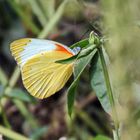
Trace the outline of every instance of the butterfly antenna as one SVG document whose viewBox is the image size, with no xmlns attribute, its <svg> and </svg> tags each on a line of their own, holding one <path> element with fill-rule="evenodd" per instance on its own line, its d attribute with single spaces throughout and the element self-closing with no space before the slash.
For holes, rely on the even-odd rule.
<svg viewBox="0 0 140 140">
<path fill-rule="evenodd" d="M 90 22 L 90 21 L 87 20 L 87 21 L 89 28 L 84 34 L 84 35 L 81 36 L 82 39 L 90 30 L 93 30 L 95 34 L 99 35 L 97 36 L 102 36 L 102 35 L 98 28 L 95 24 Z M 77 0 L 79 4 L 79 7 L 83 9 L 87 8 L 86 7 L 83 0 Z"/>
</svg>

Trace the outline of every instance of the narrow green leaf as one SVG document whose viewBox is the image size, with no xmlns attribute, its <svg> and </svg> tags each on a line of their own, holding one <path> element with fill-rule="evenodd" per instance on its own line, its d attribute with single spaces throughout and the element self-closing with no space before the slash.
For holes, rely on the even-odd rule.
<svg viewBox="0 0 140 140">
<path fill-rule="evenodd" d="M 4 92 L 3 93 L 4 89 L 3 85 L 0 85 L 0 99 L 2 97 Z"/>
<path fill-rule="evenodd" d="M 94 44 L 95 40 L 95 38 L 94 31 L 92 31 L 89 36 L 89 42 L 90 44 Z"/>
<path fill-rule="evenodd" d="M 30 137 L 31 139 L 32 140 L 39 140 L 41 138 L 44 133 L 46 133 L 46 132 L 48 128 L 47 126 L 43 126 L 45 127 L 38 128 L 32 133 Z"/>
<path fill-rule="evenodd" d="M 45 15 L 40 7 L 38 3 L 38 1 L 34 0 L 25 0 L 28 1 L 28 2 L 30 5 L 32 9 L 32 10 L 39 20 L 42 26 L 44 27 L 46 25 L 47 21 Z"/>
<path fill-rule="evenodd" d="M 98 134 L 104 134 L 105 133 L 102 127 L 100 126 L 99 125 L 96 121 L 97 120 L 93 120 L 93 118 L 91 116 L 81 109 L 77 109 L 76 107 L 75 112 L 77 117 L 78 115 L 78 119 L 79 117 L 84 123 L 85 121 L 85 123 L 88 127 L 89 128 L 94 132 Z"/>
<path fill-rule="evenodd" d="M 108 113 L 112 112 L 111 111 L 111 107 L 109 99 L 107 94 L 107 90 L 104 77 L 103 72 L 103 71 L 100 58 L 98 52 L 96 52 L 96 53 L 92 60 L 91 65 L 90 71 L 91 85 L 97 96 L 104 110 Z"/>
<path fill-rule="evenodd" d="M 80 41 L 75 43 L 76 44 L 71 45 L 70 48 L 72 49 L 76 47 L 78 47 L 82 48 L 86 47 L 89 43 L 88 39 L 84 39 Z"/>
<path fill-rule="evenodd" d="M 75 55 L 69 58 L 56 61 L 54 62 L 56 63 L 60 63 L 65 64 L 72 63 L 75 59 L 76 61 L 76 59 L 78 55 Z"/>
<path fill-rule="evenodd" d="M 25 105 L 24 102 L 23 102 L 20 100 L 16 99 L 12 99 L 12 101 L 16 106 L 25 119 L 26 121 L 27 119 L 27 121 L 33 130 L 34 129 L 38 128 L 39 124 L 38 126 L 38 122 L 33 114 L 30 113 L 28 109 Z"/>
<path fill-rule="evenodd" d="M 89 63 L 92 58 L 96 52 L 97 51 L 96 49 L 93 51 L 88 55 L 82 58 L 77 60 L 75 64 L 74 71 L 74 75 L 75 79 L 71 85 L 68 90 L 68 94 L 67 98 L 68 102 L 68 114 L 71 116 L 73 108 L 75 96 L 76 86 L 77 88 L 78 81 L 82 73 L 86 67 Z"/>
<path fill-rule="evenodd" d="M 6 74 L 4 72 L 0 66 L 0 80 L 1 84 L 5 86 L 8 82 Z"/>
<path fill-rule="evenodd" d="M 106 136 L 100 135 L 99 135 L 94 138 L 92 139 L 95 140 L 110 140 L 112 139 Z"/>
<path fill-rule="evenodd" d="M 29 138 L 25 137 L 25 136 L 18 133 L 14 131 L 2 126 L 1 124 L 0 126 L 0 134 L 1 134 L 6 137 L 10 139 L 19 140 L 31 140 Z"/>
<path fill-rule="evenodd" d="M 10 78 L 9 83 L 10 88 L 13 88 L 15 85 L 20 75 L 20 70 L 18 66 L 16 66 L 12 75 Z"/>
<path fill-rule="evenodd" d="M 7 95 L 8 97 L 18 99 L 22 101 L 29 102 L 34 102 L 35 101 L 34 98 L 32 98 L 30 94 L 27 93 L 20 89 L 16 88 L 12 89 L 10 93 L 6 93 L 6 97 Z"/>
<path fill-rule="evenodd" d="M 49 21 L 48 23 L 41 32 L 38 37 L 39 38 L 45 38 L 55 26 L 59 21 L 63 14 L 64 10 L 65 7 L 68 1 L 69 0 L 64 0 L 58 8 L 53 16 Z"/>
<path fill-rule="evenodd" d="M 47 19 L 51 19 L 55 12 L 55 2 L 57 1 L 53 0 L 39 0 L 39 2 L 45 15 L 47 18 Z"/>
<path fill-rule="evenodd" d="M 22 11 L 21 5 L 20 5 L 16 2 L 18 1 L 12 0 L 13 1 L 9 0 L 8 1 L 11 6 L 19 16 L 24 22 L 30 30 L 33 30 L 31 31 L 35 34 L 37 34 L 41 31 L 39 29 L 29 17 L 29 16 L 26 15 L 24 11 L 23 9 Z"/>
<path fill-rule="evenodd" d="M 91 45 L 89 45 L 91 44 L 87 45 L 87 47 L 83 48 L 78 55 L 77 59 L 79 59 L 88 55 L 89 54 L 95 49 L 96 45 L 95 44 Z"/>
</svg>

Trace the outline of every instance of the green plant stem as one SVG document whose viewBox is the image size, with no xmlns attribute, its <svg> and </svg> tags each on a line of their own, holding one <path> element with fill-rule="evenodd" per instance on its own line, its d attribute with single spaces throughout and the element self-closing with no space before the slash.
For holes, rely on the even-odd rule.
<svg viewBox="0 0 140 140">
<path fill-rule="evenodd" d="M 35 34 L 39 34 L 40 30 L 39 29 L 32 21 L 28 16 L 29 15 L 26 15 L 24 11 L 20 6 L 20 4 L 19 6 L 15 0 L 8 0 L 8 1 L 11 6 L 23 21 L 31 31 Z"/>
<path fill-rule="evenodd" d="M 119 140 L 119 138 L 117 133 L 114 129 L 113 132 L 113 136 L 114 140 Z"/>
<path fill-rule="evenodd" d="M 43 28 L 46 24 L 47 22 L 47 21 L 45 16 L 42 10 L 39 6 L 38 1 L 32 0 L 27 0 L 31 6 L 32 10 L 36 15 L 40 22 Z"/>
<path fill-rule="evenodd" d="M 85 122 L 88 127 L 92 129 L 92 130 L 98 134 L 104 134 L 104 131 L 98 126 L 96 122 L 92 120 L 88 114 L 80 109 L 75 108 L 75 112 L 77 116 L 78 116 Z"/>
<path fill-rule="evenodd" d="M 0 126 L 0 134 L 1 134 L 9 138 L 16 140 L 30 140 L 24 136 L 17 133 L 4 127 L 1 125 Z"/>
<path fill-rule="evenodd" d="M 8 82 L 7 76 L 6 75 L 1 68 L 0 66 L 0 81 L 3 86 L 6 86 Z"/>
<path fill-rule="evenodd" d="M 11 90 L 15 85 L 20 75 L 20 72 L 18 66 L 17 66 L 14 71 L 9 81 L 9 84 L 7 80 L 7 84 L 8 83 L 3 92 L 5 92 L 2 94 L 9 93 L 10 93 Z M 7 99 L 8 98 L 3 98 L 2 100 L 1 98 L 1 103 L 3 107 L 5 103 L 6 103 Z M 0 112 L 1 112 L 1 111 L 0 110 Z"/>
<path fill-rule="evenodd" d="M 55 0 L 39 0 L 41 6 L 48 20 L 49 19 L 50 20 L 55 12 Z"/>
<path fill-rule="evenodd" d="M 17 65 L 10 79 L 9 83 L 9 87 L 12 88 L 13 88 L 17 81 L 20 75 L 20 71 L 18 66 Z"/>
<path fill-rule="evenodd" d="M 119 140 L 119 135 L 118 131 L 119 127 L 118 117 L 115 105 L 115 101 L 113 95 L 112 89 L 111 86 L 108 72 L 105 60 L 103 53 L 102 48 L 100 45 L 98 48 L 99 55 L 101 60 L 101 62 L 103 69 L 104 76 L 107 89 L 107 92 L 111 106 L 112 110 L 112 115 L 114 122 L 116 132 L 118 139 Z"/>
<path fill-rule="evenodd" d="M 48 24 L 47 24 L 39 35 L 38 38 L 45 38 L 55 26 L 58 22 L 62 16 L 62 15 L 64 11 L 65 5 L 67 4 L 68 0 L 64 0 L 58 8 L 53 16 L 50 20 Z"/>
<path fill-rule="evenodd" d="M 33 117 L 29 112 L 25 106 L 22 102 L 22 101 L 14 99 L 12 100 L 19 110 L 22 115 L 26 118 L 32 127 L 32 128 L 36 128 L 38 125 L 34 118 Z M 12 88 L 13 88 L 17 81 L 20 75 L 20 71 L 18 66 L 17 65 L 13 73 L 13 74 L 10 79 L 9 84 L 9 86 L 5 92 L 10 92 Z"/>
<path fill-rule="evenodd" d="M 38 124 L 34 117 L 31 115 L 25 106 L 22 102 L 22 101 L 14 99 L 12 100 L 16 106 L 19 110 L 20 112 L 26 119 L 29 123 L 32 128 L 37 128 Z M 8 93 L 7 94 L 11 92 L 12 89 L 15 85 L 20 75 L 20 71 L 18 66 L 17 65 L 9 81 L 9 83 L 7 87 L 5 87 L 4 93 Z M 7 100 L 7 98 L 5 99 L 6 98 L 2 99 L 2 106 L 4 106 L 4 105 Z M 6 118 L 6 115 L 3 116 L 5 124 L 8 124 L 5 122 L 8 122 Z M 1 113 L 5 113 L 3 112 L 2 111 L 3 110 L 2 107 L 1 108 Z"/>
<path fill-rule="evenodd" d="M 22 101 L 15 99 L 13 99 L 13 101 L 16 106 L 19 110 L 20 112 L 24 117 L 25 118 L 29 121 L 28 122 L 33 129 L 36 129 L 38 126 L 38 124 L 36 120 L 32 115 L 32 114 L 29 113 L 29 112 Z"/>
<path fill-rule="evenodd" d="M 7 117 L 3 108 L 3 106 L 1 102 L 2 99 L 0 97 L 0 113 L 2 116 L 3 122 L 7 128 L 11 128 L 11 126 L 8 121 Z M 1 68 L 0 66 L 0 78 L 1 84 L 5 87 L 7 85 L 8 81 L 7 77 Z M 3 92 L 3 91 L 2 90 L 2 92 Z M 3 93 L 2 94 L 3 96 Z"/>
<path fill-rule="evenodd" d="M 1 113 L 0 111 L 3 121 L 4 125 L 8 128 L 11 129 L 11 127 L 10 123 L 9 123 L 6 115 L 2 105 L 1 102 L 1 98 L 0 101 Z"/>
</svg>

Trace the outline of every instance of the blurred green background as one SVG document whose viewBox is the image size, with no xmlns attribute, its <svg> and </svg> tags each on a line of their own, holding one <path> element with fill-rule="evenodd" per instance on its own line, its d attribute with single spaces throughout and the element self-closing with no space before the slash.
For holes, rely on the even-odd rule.
<svg viewBox="0 0 140 140">
<path fill-rule="evenodd" d="M 14 131 L 36 140 L 56 140 L 60 139 L 77 140 L 92 140 L 95 136 L 99 134 L 111 136 L 111 129 L 109 125 L 110 118 L 103 110 L 99 102 L 89 84 L 88 67 L 85 71 L 80 81 L 78 91 L 74 116 L 72 120 L 68 117 L 66 106 L 66 91 L 73 78 L 71 78 L 64 88 L 56 94 L 49 98 L 42 100 L 38 100 L 28 94 L 23 86 L 19 71 L 13 58 L 10 53 L 9 44 L 14 40 L 25 37 L 41 38 L 55 40 L 69 46 L 76 42 L 86 38 L 93 29 L 100 32 L 100 26 L 99 22 L 101 17 L 99 9 L 99 4 L 98 0 L 91 1 L 89 0 L 41 0 L 0 0 L 0 94 L 1 98 L 0 117 L 0 124 Z M 9 138 L 4 137 L 4 140 Z"/>
</svg>

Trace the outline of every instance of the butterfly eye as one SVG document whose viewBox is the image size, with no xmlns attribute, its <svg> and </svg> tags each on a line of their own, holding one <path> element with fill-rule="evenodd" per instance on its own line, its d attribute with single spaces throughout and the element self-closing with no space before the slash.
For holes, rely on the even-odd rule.
<svg viewBox="0 0 140 140">
<path fill-rule="evenodd" d="M 75 55 L 79 53 L 81 49 L 80 47 L 75 47 L 74 49 L 73 47 L 73 51 Z"/>
</svg>

